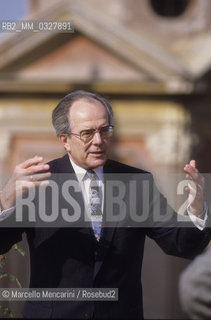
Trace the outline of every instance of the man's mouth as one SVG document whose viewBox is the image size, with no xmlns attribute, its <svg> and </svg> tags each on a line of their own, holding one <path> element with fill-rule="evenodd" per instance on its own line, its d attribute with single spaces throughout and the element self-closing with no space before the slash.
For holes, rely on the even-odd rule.
<svg viewBox="0 0 211 320">
<path fill-rule="evenodd" d="M 92 155 L 99 156 L 104 154 L 104 151 L 94 151 L 89 153 Z"/>
</svg>

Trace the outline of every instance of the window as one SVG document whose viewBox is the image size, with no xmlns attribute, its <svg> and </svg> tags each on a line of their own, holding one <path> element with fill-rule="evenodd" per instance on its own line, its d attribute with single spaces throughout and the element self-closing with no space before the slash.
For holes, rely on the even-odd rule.
<svg viewBox="0 0 211 320">
<path fill-rule="evenodd" d="M 159 15 L 165 17 L 177 17 L 183 14 L 187 8 L 191 1 L 189 0 L 150 0 L 150 3 L 154 11 Z"/>
</svg>

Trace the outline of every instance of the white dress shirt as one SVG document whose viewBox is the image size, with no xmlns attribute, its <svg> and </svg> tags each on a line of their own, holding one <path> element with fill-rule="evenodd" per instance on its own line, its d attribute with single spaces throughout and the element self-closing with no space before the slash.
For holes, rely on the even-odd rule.
<svg viewBox="0 0 211 320">
<path fill-rule="evenodd" d="M 14 211 L 15 207 L 9 208 L 11 209 L 3 210 L 1 209 L 1 205 L 0 208 L 0 222 L 4 220 L 10 216 Z M 1 190 L 0 192 L 1 194 Z"/>
<path fill-rule="evenodd" d="M 83 168 L 74 163 L 72 159 L 70 157 L 70 161 L 74 170 L 78 181 L 81 187 L 81 189 L 84 201 L 85 206 L 87 209 L 89 202 L 89 193 L 90 183 L 91 181 L 87 174 L 87 170 L 86 170 Z M 97 174 L 98 178 L 99 187 L 101 187 L 102 193 L 102 197 L 101 210 L 103 214 L 104 193 L 104 182 L 103 169 L 103 165 L 92 170 Z"/>
</svg>

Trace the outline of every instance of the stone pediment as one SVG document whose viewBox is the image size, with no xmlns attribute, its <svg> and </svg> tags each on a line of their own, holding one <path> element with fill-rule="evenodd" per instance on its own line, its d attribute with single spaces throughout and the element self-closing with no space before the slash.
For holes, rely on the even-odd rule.
<svg viewBox="0 0 211 320">
<path fill-rule="evenodd" d="M 138 30 L 129 25 L 125 25 L 122 20 L 110 15 L 93 1 L 75 0 L 61 1 L 30 16 L 25 19 L 70 20 L 74 22 L 75 34 L 33 33 L 26 32 L 19 34 L 13 34 L 1 39 L 0 60 L 0 72 L 1 76 L 15 74 L 16 79 L 44 79 L 72 81 L 112 80 L 150 81 L 164 83 L 173 91 L 179 91 L 185 83 L 187 93 L 192 90 L 191 84 L 205 73 L 210 67 L 210 34 L 201 37 L 188 39 L 178 39 L 172 43 L 168 38 L 168 43 L 161 42 L 144 29 Z"/>
<path fill-rule="evenodd" d="M 33 79 L 53 79 L 75 81 L 106 80 L 121 80 L 125 79 L 130 80 L 141 80 L 146 79 L 146 75 L 142 72 L 136 70 L 134 66 L 130 65 L 120 58 L 119 58 L 92 41 L 89 38 L 79 35 L 74 37 L 62 45 L 40 58 L 26 66 L 19 72 L 19 77 L 26 79 L 26 78 Z"/>
</svg>

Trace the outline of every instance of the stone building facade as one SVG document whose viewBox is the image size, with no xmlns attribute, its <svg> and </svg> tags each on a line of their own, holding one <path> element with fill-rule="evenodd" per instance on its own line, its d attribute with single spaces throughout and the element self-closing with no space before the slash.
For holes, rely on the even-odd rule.
<svg viewBox="0 0 211 320">
<path fill-rule="evenodd" d="M 42 155 L 46 161 L 62 155 L 64 151 L 54 134 L 51 123 L 51 112 L 61 97 L 74 89 L 83 89 L 97 92 L 109 98 L 113 106 L 116 120 L 115 145 L 113 157 L 129 164 L 152 171 L 158 179 L 161 189 L 165 194 L 167 187 L 159 178 L 163 173 L 182 172 L 184 165 L 192 157 L 196 158 L 200 169 L 206 173 L 211 169 L 210 154 L 211 139 L 210 122 L 210 83 L 211 47 L 211 4 L 209 0 L 200 0 L 180 1 L 179 7 L 175 5 L 175 1 L 123 0 L 70 0 L 66 1 L 56 0 L 47 1 L 39 0 L 30 0 L 28 4 L 28 11 L 25 19 L 55 21 L 60 20 L 73 21 L 75 33 L 25 32 L 7 35 L 0 40 L 0 174 L 11 171 L 16 164 L 36 154 Z M 187 263 L 179 259 L 167 257 L 150 241 L 148 240 L 143 273 L 145 314 L 149 318 L 175 318 L 184 317 L 179 305 L 177 294 L 177 282 L 178 274 Z M 14 269 L 22 274 L 21 261 Z M 156 272 L 148 266 L 156 265 Z"/>
</svg>

